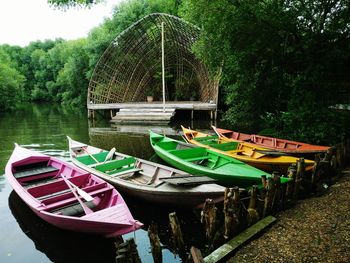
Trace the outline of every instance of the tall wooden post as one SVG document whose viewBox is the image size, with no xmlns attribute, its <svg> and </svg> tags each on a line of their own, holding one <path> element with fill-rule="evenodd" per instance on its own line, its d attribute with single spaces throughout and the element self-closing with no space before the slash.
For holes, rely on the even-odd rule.
<svg viewBox="0 0 350 263">
<path fill-rule="evenodd" d="M 253 185 L 251 189 L 250 188 L 250 193 L 251 195 L 249 205 L 247 210 L 248 212 L 247 217 L 248 225 L 252 225 L 253 224 L 259 220 L 259 214 L 256 209 L 257 197 L 257 185 Z"/>
<path fill-rule="evenodd" d="M 300 158 L 297 162 L 297 169 L 294 186 L 293 195 L 293 201 L 296 202 L 298 198 L 299 190 L 303 176 L 304 176 L 305 167 L 305 163 L 304 158 Z"/>
<path fill-rule="evenodd" d="M 287 177 L 292 179 L 289 183 L 288 181 L 286 192 L 286 199 L 291 199 L 293 194 L 293 192 L 295 181 L 297 168 L 296 167 L 296 163 L 294 163 L 290 165 L 287 172 Z"/>
<path fill-rule="evenodd" d="M 172 232 L 174 240 L 174 244 L 177 249 L 178 247 L 179 252 L 181 253 L 185 251 L 185 245 L 182 234 L 180 225 L 177 217 L 175 212 L 169 214 L 169 219 Z"/>
<path fill-rule="evenodd" d="M 265 194 L 264 203 L 263 216 L 261 217 L 265 217 L 270 214 L 271 210 L 271 206 L 274 190 L 274 184 L 272 178 L 267 178 L 267 180 L 265 188 Z"/>
<path fill-rule="evenodd" d="M 214 235 L 216 231 L 216 221 L 217 209 L 213 200 L 211 199 L 206 199 L 204 206 L 201 213 L 201 221 L 205 226 L 206 234 L 207 240 L 208 238 L 209 243 L 211 243 L 214 237 Z"/>
<path fill-rule="evenodd" d="M 153 223 L 149 226 L 148 231 L 148 235 L 150 240 L 152 256 L 153 256 L 154 263 L 162 263 L 162 253 L 161 246 L 158 234 L 158 231 L 156 223 Z"/>
<path fill-rule="evenodd" d="M 162 22 L 161 25 L 161 35 L 162 57 L 162 82 L 163 100 L 163 112 L 165 112 L 165 67 L 164 50 L 164 22 Z"/>
</svg>

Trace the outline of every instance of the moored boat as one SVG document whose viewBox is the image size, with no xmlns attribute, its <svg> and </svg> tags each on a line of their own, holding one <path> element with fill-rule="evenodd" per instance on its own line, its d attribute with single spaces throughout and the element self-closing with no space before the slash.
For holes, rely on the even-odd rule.
<svg viewBox="0 0 350 263">
<path fill-rule="evenodd" d="M 288 156 L 282 153 L 247 143 L 229 140 L 215 135 L 211 135 L 182 127 L 185 139 L 190 143 L 199 146 L 204 147 L 216 152 L 223 154 L 241 161 L 262 170 L 269 172 L 277 171 L 283 174 L 286 173 L 290 165 L 297 162 L 298 158 L 292 156 Z M 305 159 L 305 170 L 311 170 L 314 165 L 314 161 Z"/>
<path fill-rule="evenodd" d="M 225 188 L 215 183 L 214 179 L 194 176 L 185 172 L 163 165 L 117 152 L 113 149 L 109 152 L 105 150 L 76 141 L 68 137 L 71 159 L 74 164 L 87 171 L 90 172 L 116 186 L 118 190 L 131 196 L 139 198 L 145 201 L 180 206 L 198 206 L 205 202 L 206 198 L 210 198 L 218 201 L 223 199 Z"/>
<path fill-rule="evenodd" d="M 118 236 L 134 231 L 142 227 L 143 224 L 134 219 L 122 197 L 114 187 L 97 177 L 78 168 L 73 165 L 62 160 L 33 151 L 16 145 L 14 150 L 5 168 L 5 175 L 14 190 L 25 203 L 32 209 L 34 213 L 47 222 L 57 227 L 74 231 L 90 233 L 111 237 Z"/>
<path fill-rule="evenodd" d="M 158 156 L 168 163 L 177 168 L 193 174 L 208 176 L 217 180 L 222 184 L 226 186 L 235 186 L 248 187 L 255 184 L 260 185 L 262 176 L 271 177 L 271 175 L 265 172 L 248 165 L 238 160 L 232 158 L 225 155 L 208 149 L 204 147 L 198 147 L 169 138 L 151 131 L 150 134 L 150 138 L 151 144 Z M 289 178 L 281 178 L 282 183 L 289 181 Z"/>
<path fill-rule="evenodd" d="M 248 142 L 252 144 L 266 148 L 271 149 L 290 154 L 307 154 L 324 153 L 332 147 L 326 146 L 314 145 L 301 142 L 282 139 L 254 134 L 248 134 L 237 132 L 230 130 L 218 128 L 213 126 L 214 131 L 216 132 L 218 136 L 236 141 L 243 142 Z"/>
</svg>

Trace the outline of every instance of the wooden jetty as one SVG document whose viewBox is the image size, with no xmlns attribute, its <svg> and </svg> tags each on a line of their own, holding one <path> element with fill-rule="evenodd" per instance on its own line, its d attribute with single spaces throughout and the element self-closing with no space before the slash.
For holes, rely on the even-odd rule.
<svg viewBox="0 0 350 263">
<path fill-rule="evenodd" d="M 88 117 L 94 119 L 96 110 L 110 110 L 111 121 L 115 123 L 124 123 L 137 122 L 141 123 L 148 122 L 169 122 L 175 114 L 177 110 L 184 110 L 191 111 L 191 119 L 193 119 L 194 111 L 208 111 L 210 114 L 210 119 L 217 119 L 217 104 L 213 102 L 208 103 L 199 101 L 167 101 L 164 106 L 163 102 L 159 101 L 153 102 L 137 102 L 117 103 L 99 104 L 89 103 L 87 104 L 88 112 Z"/>
<path fill-rule="evenodd" d="M 206 65 L 193 54 L 192 46 L 199 39 L 201 29 L 190 23 L 172 15 L 158 13 L 154 13 L 143 18 L 133 24 L 116 37 L 105 51 L 96 65 L 90 80 L 87 97 L 88 116 L 94 119 L 95 110 L 110 110 L 113 121 L 120 122 L 169 121 L 178 110 L 190 110 L 192 119 L 194 111 L 199 110 L 210 111 L 212 120 L 216 116 L 221 70 L 220 68 L 210 72 Z M 152 102 L 146 103 L 150 97 L 154 98 Z M 167 109 L 166 113 L 160 112 L 163 108 Z"/>
</svg>

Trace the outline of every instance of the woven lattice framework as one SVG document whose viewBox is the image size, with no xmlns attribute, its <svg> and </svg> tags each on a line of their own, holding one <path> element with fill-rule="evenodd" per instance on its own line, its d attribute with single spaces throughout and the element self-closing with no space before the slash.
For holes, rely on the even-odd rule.
<svg viewBox="0 0 350 263">
<path fill-rule="evenodd" d="M 177 17 L 166 14 L 155 13 L 147 16 L 135 23 L 119 35 L 110 45 L 103 54 L 95 68 L 89 85 L 88 102 L 94 104 L 136 102 L 145 101 L 147 95 L 152 95 L 156 100 L 160 100 L 162 96 L 161 61 L 161 23 L 164 21 L 166 97 L 167 101 L 186 101 L 191 97 L 201 102 L 217 101 L 217 94 L 218 82 L 209 78 L 209 73 L 205 65 L 195 57 L 191 50 L 193 43 L 198 39 L 200 30 L 193 25 Z"/>
</svg>

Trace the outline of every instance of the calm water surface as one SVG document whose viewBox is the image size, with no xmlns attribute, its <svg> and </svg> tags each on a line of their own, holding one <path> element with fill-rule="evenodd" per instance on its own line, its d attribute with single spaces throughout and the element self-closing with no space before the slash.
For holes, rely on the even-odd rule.
<svg viewBox="0 0 350 263">
<path fill-rule="evenodd" d="M 57 229 L 37 217 L 22 201 L 15 193 L 2 175 L 6 164 L 16 142 L 29 148 L 51 155 L 68 160 L 66 134 L 75 139 L 102 148 L 108 149 L 115 147 L 121 152 L 147 159 L 159 161 L 150 146 L 146 133 L 150 127 L 131 126 L 125 125 L 112 127 L 107 121 L 101 120 L 96 123 L 89 123 L 84 110 L 68 112 L 61 107 L 52 105 L 28 105 L 25 109 L 10 113 L 0 114 L 0 136 L 1 140 L 0 151 L 0 262 L 90 262 L 114 262 L 115 255 L 114 240 Z M 182 262 L 181 258 L 171 252 L 171 245 L 168 226 L 168 216 L 170 212 L 176 211 L 181 221 L 187 242 L 198 247 L 203 245 L 203 231 L 198 219 L 198 211 L 188 210 L 181 210 L 177 208 L 165 207 L 144 203 L 131 197 L 124 196 L 134 217 L 144 223 L 146 229 L 153 220 L 158 224 L 161 242 L 164 246 L 163 253 L 163 262 Z M 146 230 L 140 230 L 122 237 L 125 239 L 135 237 L 142 262 L 153 262 L 150 250 L 148 237 Z M 173 135 L 179 133 L 179 124 L 165 127 L 153 126 L 152 130 Z M 209 127 L 210 123 L 197 123 L 196 127 Z M 184 124 L 188 126 L 194 126 L 189 123 Z"/>
</svg>

